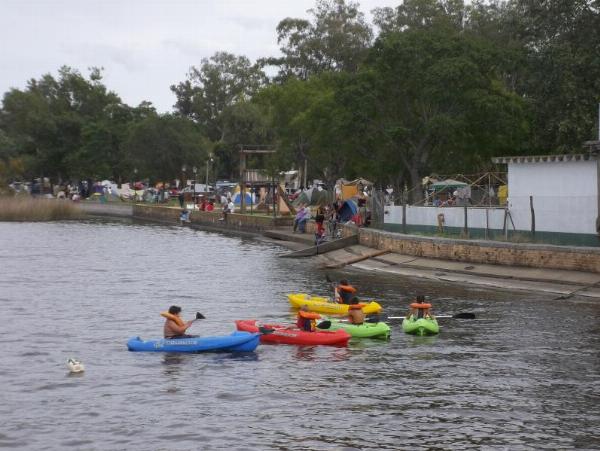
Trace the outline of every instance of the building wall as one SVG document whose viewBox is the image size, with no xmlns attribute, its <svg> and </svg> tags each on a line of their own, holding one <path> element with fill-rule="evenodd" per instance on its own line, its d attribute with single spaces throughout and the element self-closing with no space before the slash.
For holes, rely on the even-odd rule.
<svg viewBox="0 0 600 451">
<path fill-rule="evenodd" d="M 508 205 L 517 230 L 530 230 L 531 226 L 530 196 L 533 196 L 536 231 L 592 234 L 596 233 L 596 219 L 598 215 L 598 174 L 597 163 L 594 159 L 586 161 L 576 161 L 513 163 L 508 163 Z"/>
<path fill-rule="evenodd" d="M 434 227 L 438 227 L 438 214 L 444 214 L 444 219 L 445 227 L 464 228 L 464 207 L 432 207 L 414 206 L 406 205 L 406 219 L 407 225 L 417 225 Z M 487 223 L 489 228 L 503 230 L 504 212 L 504 208 L 491 208 L 469 207 L 467 214 L 467 223 L 469 228 L 473 228 L 486 229 L 486 209 L 487 211 Z M 385 206 L 384 223 L 389 224 L 402 224 L 402 206 Z"/>
</svg>

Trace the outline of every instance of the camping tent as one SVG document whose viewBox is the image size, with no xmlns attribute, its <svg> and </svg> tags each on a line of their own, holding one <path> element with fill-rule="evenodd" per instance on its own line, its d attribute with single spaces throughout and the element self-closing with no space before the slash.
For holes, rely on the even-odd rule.
<svg viewBox="0 0 600 451">
<path fill-rule="evenodd" d="M 354 201 L 350 200 L 345 200 L 340 208 L 338 212 L 340 218 L 340 222 L 344 223 L 350 221 L 354 215 L 356 215 L 358 211 L 358 206 Z"/>
<path fill-rule="evenodd" d="M 320 190 L 316 188 L 309 188 L 301 193 L 294 201 L 294 206 L 297 206 L 301 204 L 314 205 L 326 205 L 328 202 L 328 192 L 325 190 Z"/>
<path fill-rule="evenodd" d="M 245 205 L 250 205 L 255 203 L 254 196 L 254 195 L 247 191 L 245 191 L 244 196 Z M 240 205 L 241 203 L 241 195 L 240 191 L 236 191 L 232 196 L 232 200 L 236 205 Z"/>
</svg>

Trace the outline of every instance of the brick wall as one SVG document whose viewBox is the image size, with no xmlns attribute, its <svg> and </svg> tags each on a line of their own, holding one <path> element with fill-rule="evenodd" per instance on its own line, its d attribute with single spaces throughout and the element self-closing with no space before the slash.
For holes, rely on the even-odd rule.
<svg viewBox="0 0 600 451">
<path fill-rule="evenodd" d="M 491 241 L 465 240 L 415 236 L 399 234 L 372 229 L 360 228 L 359 233 L 359 243 L 366 246 L 412 256 L 444 259 L 462 262 L 533 267 L 551 269 L 577 270 L 591 272 L 600 273 L 600 249 L 587 247 L 575 247 L 495 242 Z"/>
</svg>

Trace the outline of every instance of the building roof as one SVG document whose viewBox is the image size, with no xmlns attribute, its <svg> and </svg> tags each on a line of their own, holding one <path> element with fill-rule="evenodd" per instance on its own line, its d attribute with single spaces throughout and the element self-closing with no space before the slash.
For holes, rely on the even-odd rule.
<svg viewBox="0 0 600 451">
<path fill-rule="evenodd" d="M 520 163 L 529 163 L 552 162 L 562 162 L 581 161 L 596 160 L 598 159 L 598 155 L 591 153 L 587 153 L 583 154 L 567 154 L 545 155 L 521 156 L 514 156 L 496 157 L 492 158 L 492 162 L 497 164 Z"/>
</svg>

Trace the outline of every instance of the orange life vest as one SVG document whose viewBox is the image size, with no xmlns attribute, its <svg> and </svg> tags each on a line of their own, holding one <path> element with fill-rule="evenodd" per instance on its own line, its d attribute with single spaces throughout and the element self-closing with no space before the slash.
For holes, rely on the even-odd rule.
<svg viewBox="0 0 600 451">
<path fill-rule="evenodd" d="M 160 315 L 166 318 L 175 322 L 178 326 L 183 327 L 185 324 L 183 320 L 178 316 L 176 315 L 174 315 L 168 312 L 161 312 Z"/>
</svg>

